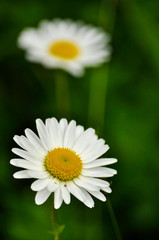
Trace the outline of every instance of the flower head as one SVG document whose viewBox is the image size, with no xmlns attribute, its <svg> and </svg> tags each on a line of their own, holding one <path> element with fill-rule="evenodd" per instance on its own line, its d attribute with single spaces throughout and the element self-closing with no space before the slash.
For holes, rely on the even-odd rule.
<svg viewBox="0 0 159 240">
<path fill-rule="evenodd" d="M 28 28 L 22 31 L 18 39 L 18 46 L 26 50 L 26 58 L 30 61 L 40 63 L 44 66 L 48 68 L 59 68 L 65 70 L 75 76 L 81 76 L 84 71 L 84 67 L 96 66 L 104 62 L 109 60 L 110 54 L 110 47 L 108 43 L 110 39 L 109 35 L 99 28 L 94 27 L 89 25 L 84 25 L 81 21 L 74 22 L 68 19 L 66 20 L 54 19 L 56 20 L 50 21 L 43 20 L 39 25 L 38 29 L 32 28 Z"/>
<path fill-rule="evenodd" d="M 37 179 L 32 183 L 31 188 L 32 190 L 37 192 L 36 194 L 35 201 L 37 205 L 44 203 L 54 191 L 54 207 L 59 208 L 64 200 L 65 204 L 69 204 L 71 200 L 71 194 L 81 201 L 87 206 L 91 208 L 95 205 L 91 195 L 103 201 L 106 201 L 106 197 L 101 191 L 109 193 L 111 192 L 108 182 L 101 178 L 111 177 L 117 173 L 116 170 L 109 168 L 103 166 L 115 163 L 117 160 L 113 158 L 98 158 L 102 155 L 110 148 L 106 145 L 104 139 L 99 139 L 95 133 L 94 129 L 90 128 L 86 130 L 80 125 L 76 126 L 76 123 L 73 119 L 69 124 L 66 119 L 62 119 L 58 122 L 55 118 L 46 119 L 45 125 L 40 119 L 35 120 L 39 137 L 29 129 L 25 129 L 26 136 L 14 136 L 14 141 L 23 149 L 13 148 L 12 151 L 21 158 L 12 159 L 10 162 L 14 166 L 26 169 L 16 172 L 14 175 L 15 178 L 33 178 Z"/>
</svg>

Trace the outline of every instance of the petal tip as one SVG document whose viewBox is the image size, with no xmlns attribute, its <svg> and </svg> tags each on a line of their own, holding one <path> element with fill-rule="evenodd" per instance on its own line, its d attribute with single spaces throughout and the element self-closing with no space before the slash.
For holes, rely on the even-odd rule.
<svg viewBox="0 0 159 240">
<path fill-rule="evenodd" d="M 13 139 L 16 143 L 16 140 L 20 137 L 18 135 L 14 135 Z"/>
<path fill-rule="evenodd" d="M 13 176 L 16 180 L 16 173 L 14 173 Z"/>
<path fill-rule="evenodd" d="M 17 162 L 13 159 L 11 159 L 10 162 L 10 164 L 14 166 L 16 163 Z"/>
</svg>

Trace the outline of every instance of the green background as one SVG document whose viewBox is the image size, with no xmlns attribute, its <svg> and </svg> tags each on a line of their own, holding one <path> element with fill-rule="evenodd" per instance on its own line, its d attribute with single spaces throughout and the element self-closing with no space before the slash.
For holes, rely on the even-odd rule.
<svg viewBox="0 0 159 240">
<path fill-rule="evenodd" d="M 36 206 L 34 202 L 34 192 L 30 190 L 31 180 L 15 180 L 12 176 L 17 169 L 9 164 L 10 159 L 15 157 L 11 150 L 16 145 L 12 139 L 15 134 L 22 135 L 26 127 L 35 130 L 35 119 L 40 118 L 44 120 L 48 117 L 55 117 L 59 119 L 66 116 L 68 120 L 74 119 L 86 128 L 95 127 L 98 135 L 106 140 L 110 147 L 107 157 L 116 157 L 119 162 L 112 166 L 118 170 L 118 174 L 110 180 L 112 185 L 113 192 L 109 195 L 120 229 L 123 239 L 158 239 L 159 235 L 158 225 L 159 221 L 159 121 L 159 13 L 159 1 L 155 0 L 102 0 L 57 0 L 48 1 L 40 0 L 30 0 L 16 1 L 2 0 L 0 4 L 0 63 L 1 69 L 0 78 L 0 183 L 1 191 L 0 204 L 1 208 L 0 215 L 2 239 L 13 240 L 50 240 L 54 238 L 48 233 L 51 228 L 51 213 L 52 197 L 42 206 Z M 87 69 L 83 78 L 75 78 L 68 74 L 61 71 L 46 70 L 39 64 L 28 63 L 24 58 L 24 52 L 17 48 L 16 41 L 19 34 L 24 27 L 29 26 L 36 27 L 41 19 L 52 19 L 56 17 L 63 18 L 81 19 L 87 23 L 101 26 L 112 35 L 113 54 L 109 64 L 105 64 L 101 67 Z M 63 205 L 57 212 L 58 222 L 66 226 L 61 236 L 61 240 L 111 240 L 116 239 L 106 203 L 95 200 L 95 209 L 89 209 L 73 197 L 70 205 Z M 69 91 L 70 110 L 63 104 L 59 110 L 58 104 L 62 104 L 62 99 L 57 100 L 57 88 L 61 89 L 67 83 Z M 102 97 L 103 85 L 107 87 L 106 92 L 106 98 Z M 96 86 L 93 91 L 89 90 L 91 85 Z M 60 75 L 63 79 L 57 82 Z"/>
</svg>

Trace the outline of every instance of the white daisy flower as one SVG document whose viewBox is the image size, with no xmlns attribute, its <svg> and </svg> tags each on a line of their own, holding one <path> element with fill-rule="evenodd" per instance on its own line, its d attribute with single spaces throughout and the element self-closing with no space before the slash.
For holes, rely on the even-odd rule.
<svg viewBox="0 0 159 240">
<path fill-rule="evenodd" d="M 45 125 L 40 119 L 35 120 L 39 137 L 29 129 L 25 129 L 26 136 L 14 136 L 14 141 L 23 149 L 13 148 L 12 151 L 22 158 L 16 158 L 11 160 L 10 163 L 15 166 L 26 169 L 16 172 L 13 176 L 18 179 L 25 178 L 33 178 L 37 179 L 31 184 L 31 189 L 36 192 L 35 202 L 39 205 L 44 203 L 54 191 L 54 206 L 57 210 L 61 205 L 63 201 L 67 204 L 69 204 L 71 200 L 71 194 L 73 195 L 87 206 L 91 208 L 95 205 L 91 195 L 103 201 L 106 201 L 106 197 L 101 191 L 109 193 L 111 192 L 108 182 L 100 178 L 104 178 L 111 177 L 117 173 L 116 170 L 102 166 L 111 164 L 117 161 L 115 158 L 98 158 L 102 155 L 110 148 L 106 145 L 104 139 L 98 139 L 94 129 L 90 128 L 86 130 L 80 125 L 76 126 L 76 123 L 73 119 L 69 124 L 66 119 L 60 119 L 59 124 L 55 118 L 46 119 Z"/>
<path fill-rule="evenodd" d="M 30 61 L 40 63 L 45 67 L 50 68 L 57 68 L 65 70 L 75 76 L 81 76 L 84 72 L 84 67 L 96 66 L 104 62 L 109 60 L 111 47 L 109 45 L 110 38 L 111 37 L 100 28 L 96 28 L 90 25 L 85 25 L 80 21 L 74 22 L 69 19 L 65 20 L 55 19 L 56 20 L 50 21 L 43 20 L 39 25 L 38 29 L 32 28 L 28 28 L 22 31 L 18 39 L 18 46 L 21 48 L 26 50 L 26 58 Z"/>
</svg>

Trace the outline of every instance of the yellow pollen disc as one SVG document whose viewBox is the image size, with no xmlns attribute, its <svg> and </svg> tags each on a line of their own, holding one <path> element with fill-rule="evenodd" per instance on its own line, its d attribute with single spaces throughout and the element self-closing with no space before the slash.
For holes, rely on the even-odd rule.
<svg viewBox="0 0 159 240">
<path fill-rule="evenodd" d="M 63 59 L 69 60 L 73 59 L 78 56 L 79 52 L 78 48 L 74 43 L 62 41 L 58 41 L 60 42 L 57 42 L 51 45 L 51 47 L 49 49 L 50 53 L 55 56 Z"/>
<path fill-rule="evenodd" d="M 69 181 L 73 179 L 74 178 L 78 177 L 81 172 L 82 168 L 82 161 L 80 157 L 73 151 L 68 148 L 55 148 L 55 149 L 49 152 L 45 159 L 45 164 L 44 164 L 46 169 L 53 177 L 57 178 L 62 181 Z"/>
</svg>

